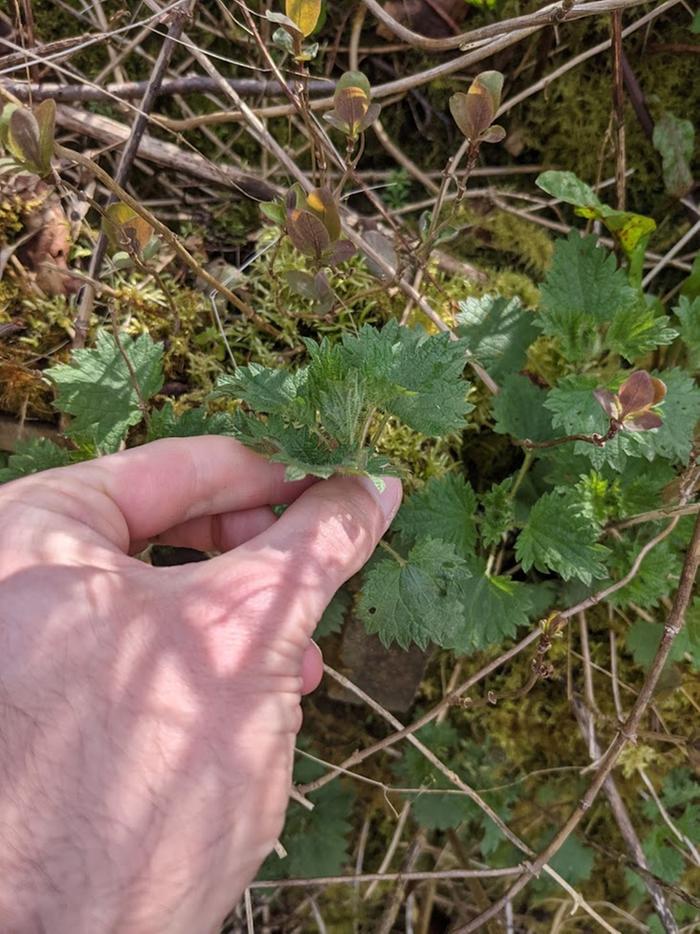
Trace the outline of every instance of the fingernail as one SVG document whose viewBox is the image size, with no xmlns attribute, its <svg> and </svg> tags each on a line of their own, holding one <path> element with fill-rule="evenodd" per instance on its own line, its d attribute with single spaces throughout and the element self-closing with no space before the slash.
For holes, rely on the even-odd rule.
<svg viewBox="0 0 700 934">
<path fill-rule="evenodd" d="M 358 478 L 363 485 L 371 494 L 379 504 L 388 525 L 393 519 L 397 512 L 401 502 L 402 496 L 402 486 L 400 480 L 394 477 L 383 477 L 383 489 L 380 490 L 370 477 L 364 476 Z"/>
</svg>

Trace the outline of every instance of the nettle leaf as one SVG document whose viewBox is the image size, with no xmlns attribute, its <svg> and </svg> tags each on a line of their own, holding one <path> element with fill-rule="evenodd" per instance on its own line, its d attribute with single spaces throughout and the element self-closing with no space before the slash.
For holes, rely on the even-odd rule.
<svg viewBox="0 0 700 934">
<path fill-rule="evenodd" d="M 677 586 L 682 564 L 679 556 L 667 539 L 657 545 L 644 559 L 633 579 L 624 587 L 612 594 L 607 600 L 611 605 L 624 608 L 632 604 L 647 609 L 656 607 L 663 598 L 674 592 Z M 617 580 L 627 573 L 644 542 L 645 537 L 635 536 L 633 540 L 626 539 L 612 544 L 612 552 L 608 562 L 608 571 L 612 580 Z"/>
<path fill-rule="evenodd" d="M 602 579 L 608 575 L 603 561 L 608 556 L 608 548 L 596 543 L 601 531 L 596 523 L 580 513 L 578 505 L 569 493 L 555 490 L 540 497 L 530 511 L 527 521 L 516 542 L 516 556 L 526 572 L 533 567 L 542 572 L 552 571 L 558 574 L 565 580 L 576 578 L 589 586 L 594 579 Z"/>
<path fill-rule="evenodd" d="M 351 822 L 354 794 L 339 779 L 334 781 L 308 794 L 315 807 L 310 811 L 294 801 L 290 801 L 282 834 L 279 839 L 287 852 L 287 857 L 280 859 L 275 853 L 271 853 L 261 867 L 258 878 L 269 880 L 287 878 L 310 878 L 342 874 L 349 861 L 348 839 L 352 828 Z M 301 758 L 295 763 L 294 778 L 295 782 L 307 782 L 318 778 L 323 771 L 323 767 L 312 760 Z"/>
<path fill-rule="evenodd" d="M 557 387 L 548 394 L 545 405 L 553 414 L 553 425 L 565 434 L 605 434 L 609 426 L 609 420 L 593 393 L 599 388 L 598 380 L 591 376 L 570 376 L 561 380 Z M 586 456 L 598 471 L 606 464 L 620 472 L 624 470 L 629 458 L 643 456 L 650 460 L 654 457 L 655 432 L 634 432 L 621 430 L 602 447 L 589 443 L 578 441 L 573 444 L 574 453 Z M 664 419 L 666 409 L 664 404 Z"/>
<path fill-rule="evenodd" d="M 419 825 L 429 830 L 444 830 L 456 827 L 463 822 L 477 816 L 476 807 L 466 795 L 450 793 L 443 794 L 419 793 L 404 796 L 412 802 L 411 814 Z M 433 766 L 420 751 L 411 745 L 404 744 L 402 756 L 393 767 L 396 783 L 408 788 L 423 788 L 430 792 L 439 789 L 454 790 L 453 786 L 446 777 Z M 416 737 L 450 767 L 460 773 L 459 736 L 454 728 L 446 723 L 431 723 L 417 731 Z"/>
<path fill-rule="evenodd" d="M 677 198 L 681 198 L 688 193 L 693 186 L 693 178 L 690 166 L 694 149 L 695 130 L 692 121 L 678 118 L 671 113 L 665 113 L 655 125 L 653 133 L 653 144 L 662 156 L 663 177 L 667 192 Z"/>
<path fill-rule="evenodd" d="M 172 402 L 168 401 L 162 408 L 152 410 L 150 414 L 147 435 L 147 441 L 170 437 L 194 437 L 204 435 L 229 435 L 233 433 L 234 427 L 234 419 L 229 413 L 219 412 L 209 414 L 204 407 L 191 408 L 180 413 L 176 412 Z"/>
<path fill-rule="evenodd" d="M 700 296 L 691 300 L 686 296 L 680 296 L 678 305 L 674 308 L 674 312 L 680 322 L 680 336 L 687 349 L 689 367 L 695 370 L 700 368 Z"/>
<path fill-rule="evenodd" d="M 461 311 L 457 318 L 457 334 L 465 339 L 469 351 L 497 382 L 501 382 L 506 375 L 517 372 L 524 366 L 528 348 L 539 334 L 533 313 L 524 308 L 518 297 L 507 299 L 492 295 L 486 295 L 480 298 L 469 298 L 459 303 Z"/>
<path fill-rule="evenodd" d="M 382 349 L 379 353 L 387 359 L 386 347 L 390 348 L 391 362 L 385 377 L 387 386 L 391 385 L 391 397 L 380 404 L 410 427 L 428 436 L 436 436 L 464 428 L 465 415 L 474 408 L 466 399 L 470 386 L 464 379 L 466 347 L 463 341 L 451 339 L 449 334 L 429 335 L 420 328 L 405 328 L 391 321 L 379 332 Z M 359 331 L 359 342 L 351 335 L 344 335 L 342 343 L 349 362 L 355 365 L 359 362 L 366 372 L 376 350 L 372 338 L 372 328 L 366 325 Z"/>
<path fill-rule="evenodd" d="M 459 578 L 461 597 L 465 609 L 464 623 L 452 648 L 459 654 L 470 654 L 501 643 L 515 634 L 519 626 L 528 625 L 532 604 L 527 585 L 503 576 L 486 574 L 486 561 L 479 558 L 472 558 L 467 563 L 472 576 Z"/>
<path fill-rule="evenodd" d="M 217 395 L 227 396 L 242 400 L 257 411 L 273 414 L 287 411 L 297 397 L 299 386 L 303 379 L 304 371 L 291 372 L 281 369 L 268 368 L 256 363 L 236 368 L 235 373 L 222 376 L 216 385 Z"/>
<path fill-rule="evenodd" d="M 345 588 L 341 588 L 336 593 L 324 612 L 313 634 L 313 638 L 317 639 L 331 634 L 340 632 L 347 616 L 349 610 L 352 603 L 352 597 Z"/>
<path fill-rule="evenodd" d="M 645 436 L 650 438 L 655 453 L 676 463 L 687 464 L 691 453 L 695 429 L 700 416 L 700 389 L 687 373 L 677 368 L 673 368 L 659 372 L 652 372 L 652 376 L 663 380 L 667 390 L 666 398 L 661 409 L 663 420 L 662 426 L 652 433 L 646 431 Z"/>
<path fill-rule="evenodd" d="M 129 428 L 139 423 L 144 415 L 139 394 L 132 381 L 132 375 L 122 353 L 127 356 L 137 382 L 141 397 L 146 401 L 153 397 L 163 386 L 163 344 L 153 342 L 148 332 L 134 338 L 126 334 L 120 335 L 121 350 L 112 334 L 99 330 L 94 348 L 82 348 L 72 352 L 70 363 L 59 364 L 46 370 L 45 374 L 55 385 L 57 392 L 55 404 L 59 411 L 73 416 L 68 435 L 92 443 L 100 454 L 115 452 L 123 441 Z"/>
<path fill-rule="evenodd" d="M 642 848 L 647 859 L 649 870 L 665 882 L 672 884 L 678 881 L 684 872 L 684 862 L 682 854 L 674 847 L 670 846 L 667 842 L 670 831 L 664 824 L 659 824 L 642 840 Z"/>
<path fill-rule="evenodd" d="M 670 651 L 668 662 L 679 662 L 687 659 L 694 671 L 700 671 L 700 597 L 695 597 L 691 606 L 686 613 L 685 625 L 674 641 Z M 627 649 L 632 652 L 635 663 L 646 669 L 650 666 L 657 652 L 663 635 L 664 627 L 662 623 L 650 623 L 640 619 L 631 626 L 626 635 L 625 642 Z M 676 590 L 674 585 L 669 590 Z"/>
<path fill-rule="evenodd" d="M 637 302 L 637 292 L 628 283 L 624 271 L 618 268 L 613 254 L 598 246 L 595 236 L 581 237 L 573 230 L 567 239 L 557 241 L 551 266 L 541 288 L 541 305 L 537 322 L 546 335 L 557 338 L 567 359 L 576 361 L 590 358 L 597 342 L 599 327 L 612 319 L 617 312 Z"/>
<path fill-rule="evenodd" d="M 577 834 L 571 834 L 553 857 L 549 860 L 549 865 L 571 885 L 577 885 L 590 878 L 595 860 L 595 852 L 592 848 L 585 845 Z"/>
<path fill-rule="evenodd" d="M 544 441 L 554 437 L 551 416 L 546 406 L 547 393 L 528 378 L 519 374 L 511 374 L 505 378 L 501 386 L 501 390 L 492 400 L 492 408 L 495 420 L 494 431 L 503 434 L 508 434 L 517 439 L 522 440 Z"/>
<path fill-rule="evenodd" d="M 656 316 L 653 306 L 645 304 L 643 299 L 636 304 L 619 309 L 615 314 L 605 336 L 604 342 L 606 347 L 622 356 L 631 363 L 640 357 L 659 346 L 664 346 L 672 343 L 679 333 L 670 326 L 670 318 L 666 316 Z"/>
<path fill-rule="evenodd" d="M 20 441 L 16 446 L 15 450 L 9 457 L 7 466 L 0 469 L 0 483 L 8 482 L 12 480 L 52 468 L 64 466 L 72 462 L 71 452 L 64 448 L 60 447 L 45 437 Z"/>
<path fill-rule="evenodd" d="M 511 475 L 498 484 L 494 484 L 489 491 L 479 496 L 484 511 L 480 518 L 479 532 L 482 543 L 488 547 L 500 544 L 504 535 L 514 526 L 514 507 L 512 498 L 510 494 L 514 479 Z"/>
<path fill-rule="evenodd" d="M 396 641 L 403 649 L 414 643 L 424 650 L 432 642 L 447 648 L 453 645 L 463 624 L 464 614 L 457 579 L 468 573 L 464 561 L 457 554 L 453 546 L 433 539 L 424 539 L 410 550 L 404 564 L 391 557 L 379 560 L 364 574 L 362 590 L 357 609 L 358 615 L 369 633 L 378 635 L 385 647 Z"/>
<path fill-rule="evenodd" d="M 388 460 L 367 446 L 364 426 L 378 414 L 395 415 L 412 428 L 426 435 L 439 435 L 464 427 L 464 416 L 472 408 L 466 400 L 469 384 L 464 380 L 465 352 L 463 342 L 450 340 L 448 335 L 429 335 L 421 329 L 403 328 L 393 320 L 380 330 L 366 325 L 356 334 L 345 333 L 336 344 L 305 339 L 311 362 L 294 373 L 250 364 L 219 380 L 217 393 L 242 400 L 263 419 L 241 411 L 236 416 L 236 436 L 249 446 L 287 465 L 296 476 L 305 471 L 324 478 L 335 471 L 374 474 L 390 471 Z"/>
<path fill-rule="evenodd" d="M 432 478 L 403 504 L 392 526 L 406 540 L 415 541 L 422 537 L 439 539 L 454 546 L 460 555 L 465 556 L 473 552 L 476 539 L 475 513 L 476 509 L 476 498 L 471 485 L 460 476 L 453 473 L 437 478 Z"/>
</svg>

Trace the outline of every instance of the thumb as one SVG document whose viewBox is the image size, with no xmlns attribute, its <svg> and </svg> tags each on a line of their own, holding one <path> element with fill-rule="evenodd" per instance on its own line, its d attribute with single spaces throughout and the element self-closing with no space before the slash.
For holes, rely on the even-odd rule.
<svg viewBox="0 0 700 934">
<path fill-rule="evenodd" d="M 316 484 L 304 492 L 283 514 L 274 525 L 235 550 L 237 561 L 250 559 L 270 572 L 286 599 L 284 616 L 286 623 L 310 635 L 323 612 L 337 590 L 366 563 L 399 509 L 402 493 L 400 480 L 390 477 L 384 478 L 384 488 L 380 492 L 368 477 L 336 477 Z"/>
</svg>

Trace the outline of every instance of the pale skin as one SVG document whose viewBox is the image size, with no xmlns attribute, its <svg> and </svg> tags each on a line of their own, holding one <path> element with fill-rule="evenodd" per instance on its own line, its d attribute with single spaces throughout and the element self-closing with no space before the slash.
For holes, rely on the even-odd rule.
<svg viewBox="0 0 700 934">
<path fill-rule="evenodd" d="M 294 741 L 301 724 L 301 697 L 321 681 L 321 657 L 310 636 L 335 590 L 365 563 L 399 507 L 401 484 L 391 478 L 380 496 L 370 482 L 348 477 L 285 484 L 282 470 L 225 437 L 164 440 L 92 462 L 45 472 L 0 487 L 0 930 L 5 934 L 114 934 L 207 934 L 213 932 L 249 883 L 281 831 L 290 788 Z M 204 563 L 156 569 L 135 557 L 151 540 L 220 553 Z M 270 506 L 292 504 L 278 520 Z"/>
</svg>

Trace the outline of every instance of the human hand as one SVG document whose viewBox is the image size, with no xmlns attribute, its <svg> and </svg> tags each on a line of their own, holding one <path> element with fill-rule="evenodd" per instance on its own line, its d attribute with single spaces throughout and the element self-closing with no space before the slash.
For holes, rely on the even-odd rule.
<svg viewBox="0 0 700 934">
<path fill-rule="evenodd" d="M 95 461 L 49 471 L 0 487 L 0 900 L 0 930 L 5 934 L 127 932 L 131 934 L 200 934 L 214 930 L 251 879 L 281 831 L 290 788 L 294 738 L 301 725 L 300 696 L 321 680 L 320 654 L 310 639 L 316 623 L 336 589 L 365 563 L 400 505 L 400 483 L 389 478 L 381 498 L 368 482 L 350 478 L 284 483 L 282 470 L 225 437 L 163 440 Z M 173 568 L 154 568 L 130 556 L 153 540 L 222 553 L 209 561 Z M 278 520 L 270 506 L 292 503 Z"/>
</svg>

